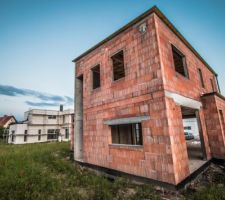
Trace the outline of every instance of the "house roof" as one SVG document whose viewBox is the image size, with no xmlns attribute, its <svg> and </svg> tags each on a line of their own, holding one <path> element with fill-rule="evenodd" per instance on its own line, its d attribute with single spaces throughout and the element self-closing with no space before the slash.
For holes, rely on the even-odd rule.
<svg viewBox="0 0 225 200">
<path fill-rule="evenodd" d="M 94 50 L 110 40 L 127 29 L 144 19 L 146 17 L 153 13 L 154 13 L 166 24 L 181 41 L 198 57 L 206 66 L 209 70 L 217 76 L 217 74 L 213 69 L 201 56 L 195 49 L 184 37 L 175 27 L 169 20 L 159 9 L 157 6 L 155 6 L 153 7 L 142 14 L 124 26 L 106 38 L 91 48 L 89 49 L 79 56 L 75 58 L 72 62 L 75 62 L 79 60 Z"/>
<path fill-rule="evenodd" d="M 4 115 L 6 116 L 0 117 L 0 128 L 2 126 L 3 127 L 12 117 L 16 122 L 16 120 L 14 116 L 10 116 Z"/>
</svg>

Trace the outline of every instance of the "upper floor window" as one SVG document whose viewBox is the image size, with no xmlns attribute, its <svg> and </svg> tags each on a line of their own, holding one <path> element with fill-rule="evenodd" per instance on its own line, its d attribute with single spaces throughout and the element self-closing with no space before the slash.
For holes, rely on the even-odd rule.
<svg viewBox="0 0 225 200">
<path fill-rule="evenodd" d="M 123 51 L 121 51 L 117 53 L 111 57 L 113 64 L 113 80 L 115 81 L 124 77 L 125 77 L 124 61 L 124 58 Z"/>
<path fill-rule="evenodd" d="M 210 79 L 211 86 L 213 93 L 215 91 L 214 86 L 214 84 L 213 79 Z"/>
<path fill-rule="evenodd" d="M 92 73 L 92 85 L 93 89 L 99 88 L 100 86 L 100 81 L 101 83 L 100 78 L 100 65 L 98 65 L 96 66 L 91 69 Z"/>
<path fill-rule="evenodd" d="M 56 119 L 56 115 L 50 115 L 49 114 L 48 119 Z"/>
<path fill-rule="evenodd" d="M 225 121 L 224 121 L 224 115 L 223 115 L 223 111 L 222 110 L 219 110 L 219 113 L 220 113 L 221 125 L 222 125 L 222 129 L 225 131 Z M 225 133 L 225 132 L 224 133 Z"/>
<path fill-rule="evenodd" d="M 177 48 L 172 45 L 172 49 L 173 57 L 174 65 L 176 72 L 177 72 L 185 77 L 189 78 L 188 77 L 188 73 L 186 63 L 186 59 L 183 53 L 180 52 Z"/>
<path fill-rule="evenodd" d="M 204 88 L 205 87 L 203 77 L 202 70 L 199 68 L 198 70 L 200 82 L 202 87 Z"/>
</svg>

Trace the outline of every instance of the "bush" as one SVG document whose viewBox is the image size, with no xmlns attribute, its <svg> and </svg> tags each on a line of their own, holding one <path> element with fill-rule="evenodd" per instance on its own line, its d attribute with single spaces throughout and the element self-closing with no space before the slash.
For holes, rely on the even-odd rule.
<svg viewBox="0 0 225 200">
<path fill-rule="evenodd" d="M 0 138 L 3 139 L 4 130 L 6 130 L 2 127 L 0 127 Z"/>
</svg>

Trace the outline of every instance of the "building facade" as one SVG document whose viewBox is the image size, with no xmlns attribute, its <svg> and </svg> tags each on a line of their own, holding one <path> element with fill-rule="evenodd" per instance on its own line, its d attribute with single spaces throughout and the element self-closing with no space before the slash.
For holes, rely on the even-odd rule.
<svg viewBox="0 0 225 200">
<path fill-rule="evenodd" d="M 20 123 L 17 123 L 10 125 L 9 132 L 8 143 L 13 144 L 17 144 L 36 143 L 52 141 L 69 141 L 74 130 L 74 111 L 72 110 L 59 111 L 51 110 L 46 110 L 35 109 L 25 112 L 25 118 L 26 120 Z"/>
<path fill-rule="evenodd" d="M 188 133 L 191 133 L 193 136 L 195 140 L 200 140 L 199 133 L 198 122 L 196 118 L 185 118 L 187 119 L 183 119 L 184 131 Z"/>
<path fill-rule="evenodd" d="M 78 162 L 104 168 L 174 185 L 178 185 L 187 178 L 196 170 L 213 158 L 225 159 L 225 126 L 224 122 L 225 106 L 225 98 L 220 94 L 216 73 L 178 31 L 156 6 L 149 10 L 74 60 L 75 68 L 75 116 L 74 158 Z M 197 119 L 200 142 L 198 149 L 199 156 L 194 156 L 192 145 L 185 140 L 183 120 L 191 117 Z"/>
</svg>

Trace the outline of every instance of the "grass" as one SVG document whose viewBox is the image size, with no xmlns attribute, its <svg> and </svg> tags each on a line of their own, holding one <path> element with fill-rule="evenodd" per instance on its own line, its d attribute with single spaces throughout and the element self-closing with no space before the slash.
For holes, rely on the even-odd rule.
<svg viewBox="0 0 225 200">
<path fill-rule="evenodd" d="M 160 199 L 153 190 L 151 186 L 138 186 L 130 184 L 124 179 L 119 178 L 114 181 L 113 182 L 102 176 L 98 176 L 91 172 L 76 166 L 69 158 L 69 143 L 49 143 L 47 144 L 8 145 L 0 145 L 0 199 L 3 200 L 18 200 L 39 199 L 43 200 L 50 199 L 95 199 L 143 199 L 148 196 L 151 196 L 151 199 Z"/>
<path fill-rule="evenodd" d="M 215 184 L 209 185 L 207 187 L 196 190 L 189 188 L 180 195 L 178 195 L 169 193 L 169 196 L 166 196 L 165 192 L 156 191 L 151 185 L 135 185 L 122 178 L 118 178 L 113 181 L 101 175 L 97 176 L 95 173 L 80 167 L 70 160 L 69 143 L 47 143 L 45 144 L 10 145 L 0 144 L 0 200 L 47 200 L 56 200 L 61 199 L 65 200 L 90 199 L 98 200 L 99 199 L 116 200 L 129 199 L 133 200 L 150 199 L 154 200 L 163 198 L 172 199 L 176 195 L 176 199 L 212 199 L 219 200 L 225 199 L 225 189 L 224 187 L 225 175 L 216 173 L 213 177 Z"/>
</svg>

